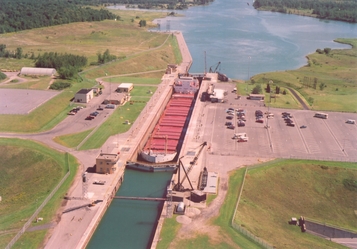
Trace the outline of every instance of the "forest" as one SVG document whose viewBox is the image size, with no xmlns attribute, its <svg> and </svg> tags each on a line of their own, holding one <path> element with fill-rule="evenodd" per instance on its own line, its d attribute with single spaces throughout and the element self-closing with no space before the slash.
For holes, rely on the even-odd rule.
<svg viewBox="0 0 357 249">
<path fill-rule="evenodd" d="M 101 21 L 107 19 L 120 19 L 120 17 L 113 14 L 104 8 L 99 10 L 88 7 L 88 4 L 92 4 L 99 1 L 61 0 L 0 0 L 0 34 L 2 33 L 15 32 L 23 30 L 44 27 L 70 23 L 74 22 L 93 21 Z"/>
<path fill-rule="evenodd" d="M 343 21 L 347 22 L 356 23 L 357 21 L 357 1 L 353 0 L 342 0 L 338 1 L 330 0 L 255 0 L 253 6 L 257 9 L 267 8 L 270 10 L 274 11 L 288 14 L 292 13 L 291 10 L 312 10 L 312 15 L 322 19 L 335 20 Z"/>
</svg>

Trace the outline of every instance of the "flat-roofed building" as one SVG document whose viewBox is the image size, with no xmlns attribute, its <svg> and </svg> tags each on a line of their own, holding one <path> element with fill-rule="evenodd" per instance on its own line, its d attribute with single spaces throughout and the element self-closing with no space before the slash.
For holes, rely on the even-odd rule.
<svg viewBox="0 0 357 249">
<path fill-rule="evenodd" d="M 213 94 L 210 95 L 211 102 L 216 102 L 220 103 L 224 102 L 225 96 L 227 95 L 227 91 L 222 89 L 214 89 Z"/>
<path fill-rule="evenodd" d="M 94 93 L 93 89 L 81 89 L 76 93 L 74 98 L 74 102 L 87 103 L 91 100 L 93 99 Z"/>
<path fill-rule="evenodd" d="M 134 88 L 133 83 L 122 83 L 117 87 L 116 91 L 120 93 L 125 92 L 123 93 L 128 93 Z"/>
<path fill-rule="evenodd" d="M 118 166 L 119 158 L 119 154 L 107 153 L 100 153 L 96 159 L 96 173 L 107 174 L 112 174 L 117 170 Z"/>
</svg>

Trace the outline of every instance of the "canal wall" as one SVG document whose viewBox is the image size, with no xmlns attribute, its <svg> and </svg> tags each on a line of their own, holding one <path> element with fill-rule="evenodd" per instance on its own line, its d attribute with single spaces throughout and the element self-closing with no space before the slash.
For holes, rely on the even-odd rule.
<svg viewBox="0 0 357 249">
<path fill-rule="evenodd" d="M 132 156 L 130 159 L 132 161 L 136 161 L 138 158 L 142 149 L 143 148 L 150 137 L 152 131 L 159 120 L 167 104 L 171 98 L 173 92 L 173 88 L 172 84 L 168 84 L 170 85 L 165 86 L 165 88 L 158 92 L 160 99 L 157 103 L 160 104 L 155 109 L 150 111 L 150 113 L 151 119 L 148 119 L 147 113 L 146 111 L 142 112 L 141 116 L 138 118 L 144 121 L 147 125 L 144 129 L 143 133 L 142 138 L 134 149 Z M 150 106 L 145 107 L 150 109 Z"/>
</svg>

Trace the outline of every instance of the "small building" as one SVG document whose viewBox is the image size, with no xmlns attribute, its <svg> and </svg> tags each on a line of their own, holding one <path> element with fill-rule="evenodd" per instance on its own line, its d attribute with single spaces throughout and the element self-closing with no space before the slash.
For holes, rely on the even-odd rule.
<svg viewBox="0 0 357 249">
<path fill-rule="evenodd" d="M 45 68 L 27 67 L 23 67 L 20 72 L 20 75 L 36 75 L 38 76 L 42 75 L 46 75 L 51 76 L 56 74 L 56 69 L 54 68 Z"/>
<path fill-rule="evenodd" d="M 118 166 L 119 158 L 119 154 L 105 153 L 100 153 L 96 159 L 96 173 L 107 174 L 113 174 L 116 170 Z"/>
<path fill-rule="evenodd" d="M 175 64 L 169 64 L 167 65 L 166 74 L 171 74 L 176 72 L 177 70 L 177 65 Z"/>
<path fill-rule="evenodd" d="M 125 93 L 113 93 L 112 95 L 111 93 L 105 101 L 105 104 L 122 105 L 127 101 L 130 99 L 130 95 Z"/>
<path fill-rule="evenodd" d="M 262 94 L 249 94 L 249 99 L 252 100 L 264 100 L 264 97 L 266 97 Z"/>
<path fill-rule="evenodd" d="M 81 89 L 76 93 L 74 98 L 74 102 L 87 103 L 92 99 L 93 99 L 94 93 L 93 89 Z"/>
<path fill-rule="evenodd" d="M 120 93 L 128 93 L 134 88 L 133 83 L 122 83 L 117 87 L 116 91 Z"/>
<path fill-rule="evenodd" d="M 224 98 L 227 93 L 225 90 L 221 89 L 214 89 L 213 93 L 214 94 L 210 95 L 210 98 L 212 103 L 216 102 L 220 103 L 224 102 Z"/>
</svg>

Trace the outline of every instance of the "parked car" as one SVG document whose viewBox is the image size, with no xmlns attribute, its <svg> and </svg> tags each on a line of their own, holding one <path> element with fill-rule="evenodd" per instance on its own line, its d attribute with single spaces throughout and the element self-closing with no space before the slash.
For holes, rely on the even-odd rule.
<svg viewBox="0 0 357 249">
<path fill-rule="evenodd" d="M 230 125 L 226 127 L 229 129 L 235 129 L 235 126 L 234 125 Z"/>
<path fill-rule="evenodd" d="M 295 125 L 295 124 L 291 122 L 292 123 L 287 123 L 287 127 L 288 126 L 294 127 Z"/>
<path fill-rule="evenodd" d="M 307 128 L 307 126 L 306 125 L 302 125 L 302 126 L 299 127 L 301 128 Z"/>
<path fill-rule="evenodd" d="M 228 126 L 233 125 L 232 122 L 226 122 L 225 125 Z"/>
<path fill-rule="evenodd" d="M 96 109 L 99 110 L 104 110 L 102 106 L 100 106 Z"/>
<path fill-rule="evenodd" d="M 95 117 L 96 116 L 100 113 L 96 111 L 94 113 L 93 111 L 90 115 Z"/>
<path fill-rule="evenodd" d="M 245 123 L 243 122 L 238 122 L 238 127 L 244 127 L 245 125 Z"/>
<path fill-rule="evenodd" d="M 95 118 L 96 117 L 90 115 L 86 117 L 86 120 L 91 120 Z"/>
<path fill-rule="evenodd" d="M 256 122 L 259 123 L 264 123 L 263 119 L 257 119 Z"/>
<path fill-rule="evenodd" d="M 233 116 L 226 116 L 226 119 L 231 120 L 233 119 Z"/>
</svg>

